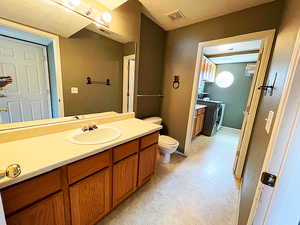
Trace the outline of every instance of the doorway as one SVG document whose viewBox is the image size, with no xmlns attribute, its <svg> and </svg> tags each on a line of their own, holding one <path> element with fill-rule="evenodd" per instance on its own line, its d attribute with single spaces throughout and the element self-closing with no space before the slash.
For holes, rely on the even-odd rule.
<svg viewBox="0 0 300 225">
<path fill-rule="evenodd" d="M 127 55 L 129 56 L 124 56 L 123 63 L 123 109 L 123 113 L 129 112 L 133 112 L 134 110 L 134 90 L 135 66 L 135 55 Z"/>
<path fill-rule="evenodd" d="M 236 178 L 241 179 L 251 133 L 261 92 L 259 88 L 263 83 L 266 72 L 269 59 L 275 31 L 273 30 L 258 32 L 217 40 L 199 43 L 192 94 L 186 140 L 185 147 L 185 154 L 189 154 L 192 149 L 192 143 L 195 136 L 194 130 L 197 119 L 201 117 L 201 113 L 196 113 L 196 105 L 203 102 L 199 101 L 199 97 L 205 100 L 205 96 L 198 96 L 205 93 L 199 93 L 203 88 L 200 81 L 205 80 L 209 83 L 210 91 L 216 90 L 216 87 L 230 90 L 230 85 L 234 84 L 235 77 L 224 69 L 226 65 L 220 66 L 217 72 L 216 64 L 223 60 L 223 63 L 229 60 L 238 63 L 245 63 L 243 73 L 243 78 L 247 78 L 252 80 L 251 85 L 248 81 L 247 91 L 240 92 L 244 95 L 243 107 L 240 106 L 239 115 L 240 113 L 239 127 L 231 126 L 238 131 L 240 134 L 235 148 L 233 145 L 233 151 L 237 152 L 235 163 L 230 165 L 231 168 L 234 167 L 234 173 Z M 213 122 L 210 128 L 205 131 L 198 132 L 197 135 L 203 133 L 207 135 L 207 130 L 213 134 L 217 134 L 218 130 L 222 129 L 223 125 L 228 126 L 228 116 L 237 119 L 230 112 L 234 107 L 226 107 L 226 104 L 222 106 L 222 101 L 215 99 L 211 99 L 210 103 L 205 103 L 208 112 L 213 108 L 213 114 L 209 113 Z M 259 48 L 243 48 L 241 44 L 246 42 L 259 44 Z M 239 54 L 234 54 L 230 46 L 240 44 Z M 218 50 L 214 53 L 205 53 L 205 48 Z M 256 57 L 255 59 L 249 60 L 252 57 Z M 203 126 L 205 129 L 205 122 Z"/>
<path fill-rule="evenodd" d="M 233 178 L 232 171 L 232 167 L 237 178 L 237 169 L 239 154 L 245 131 L 247 120 L 248 112 L 251 107 L 254 89 L 257 81 L 260 64 L 260 56 L 264 48 L 264 42 L 258 38 L 257 40 L 252 40 L 235 42 L 204 47 L 199 76 L 199 80 L 197 98 L 195 109 L 194 123 L 192 141 L 192 148 L 201 148 L 197 151 L 205 151 L 203 152 L 215 151 L 216 147 L 220 150 L 214 153 L 223 159 L 222 166 L 222 177 Z M 201 142 L 207 142 L 208 140 L 212 144 L 202 149 Z M 212 157 L 207 159 L 217 167 L 216 158 Z M 226 145 L 227 151 L 221 151 Z"/>
<path fill-rule="evenodd" d="M 7 110 L 1 112 L 1 117 L 2 123 L 11 123 L 38 120 L 52 118 L 50 91 L 47 54 L 46 47 L 41 45 L 31 43 L 7 37 L 0 36 L 0 47 L 1 51 L 0 58 L 0 63 L 1 67 L 0 72 L 1 77 L 11 76 L 13 80 L 11 84 L 1 89 L 2 94 L 0 100 L 0 108 L 6 108 Z"/>
</svg>

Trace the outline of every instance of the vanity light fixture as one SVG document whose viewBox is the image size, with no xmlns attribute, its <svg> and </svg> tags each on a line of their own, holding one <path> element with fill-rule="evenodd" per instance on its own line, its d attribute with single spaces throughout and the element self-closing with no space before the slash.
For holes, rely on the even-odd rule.
<svg viewBox="0 0 300 225">
<path fill-rule="evenodd" d="M 110 13 L 108 12 L 103 12 L 102 15 L 102 20 L 106 23 L 110 23 L 112 21 L 112 17 Z"/>
<path fill-rule="evenodd" d="M 103 28 L 104 29 L 109 27 L 109 23 L 111 22 L 112 18 L 111 14 L 109 12 L 105 12 L 101 14 L 99 11 L 93 8 L 88 4 L 81 0 L 50 0 L 66 10 L 77 14 L 82 16 L 89 20 L 99 28 Z"/>
</svg>

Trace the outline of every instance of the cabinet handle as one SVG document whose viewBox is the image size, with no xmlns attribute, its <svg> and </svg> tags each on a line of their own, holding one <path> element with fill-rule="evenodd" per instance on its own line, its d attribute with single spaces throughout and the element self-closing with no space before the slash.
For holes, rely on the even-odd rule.
<svg viewBox="0 0 300 225">
<path fill-rule="evenodd" d="M 0 170 L 0 179 L 6 177 L 10 178 L 14 178 L 18 177 L 21 173 L 21 168 L 19 164 L 13 164 L 9 166 L 5 169 L 7 170 Z"/>
</svg>

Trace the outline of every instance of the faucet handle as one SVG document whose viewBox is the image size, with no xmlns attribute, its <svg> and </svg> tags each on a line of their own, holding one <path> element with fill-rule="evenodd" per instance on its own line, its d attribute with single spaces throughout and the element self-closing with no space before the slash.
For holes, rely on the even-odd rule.
<svg viewBox="0 0 300 225">
<path fill-rule="evenodd" d="M 92 123 L 91 126 L 93 130 L 98 128 L 98 125 L 97 127 L 96 123 Z"/>
<path fill-rule="evenodd" d="M 89 131 L 89 126 L 88 125 L 84 125 L 81 130 L 84 132 Z"/>
</svg>

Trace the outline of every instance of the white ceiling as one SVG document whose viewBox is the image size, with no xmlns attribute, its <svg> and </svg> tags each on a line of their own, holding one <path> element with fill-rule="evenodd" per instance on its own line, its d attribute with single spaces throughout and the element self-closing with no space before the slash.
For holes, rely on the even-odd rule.
<svg viewBox="0 0 300 225">
<path fill-rule="evenodd" d="M 208 58 L 215 64 L 221 64 L 238 63 L 255 62 L 257 61 L 259 53 L 255 53 L 253 54 L 249 54 L 237 55 L 221 57 L 213 58 Z"/>
<path fill-rule="evenodd" d="M 128 1 L 129 0 L 95 0 L 100 3 L 111 10 L 112 10 L 118 7 L 124 3 Z"/>
<path fill-rule="evenodd" d="M 252 41 L 239 42 L 222 45 L 213 46 L 205 47 L 203 51 L 204 53 L 213 63 L 218 64 L 234 63 L 251 62 L 256 62 L 258 58 L 258 53 L 245 54 L 241 54 L 217 57 L 211 57 L 209 56 L 227 53 L 234 53 L 238 52 L 255 50 L 259 50 L 261 45 L 261 40 L 250 40 Z"/>
<path fill-rule="evenodd" d="M 224 15 L 237 11 L 248 8 L 256 6 L 265 3 L 275 1 L 273 0 L 139 0 L 151 15 L 163 28 L 167 30 L 171 30 L 198 22 Z M 177 21 L 173 21 L 166 15 L 177 10 L 179 9 L 185 16 L 185 17 Z"/>
<path fill-rule="evenodd" d="M 261 41 L 262 40 L 251 40 L 253 41 L 248 41 L 232 43 L 224 45 L 220 45 L 207 47 L 204 48 L 204 54 L 207 55 L 213 55 L 217 54 L 230 53 L 243 51 L 256 50 L 260 49 Z"/>
<path fill-rule="evenodd" d="M 70 11 L 67 11 L 48 0 L 0 0 L 0 14 L 2 18 L 10 20 L 33 27 L 43 30 L 48 31 L 52 33 L 59 34 L 64 37 L 68 37 L 77 32 L 89 24 L 91 24 L 89 20 Z"/>
</svg>

